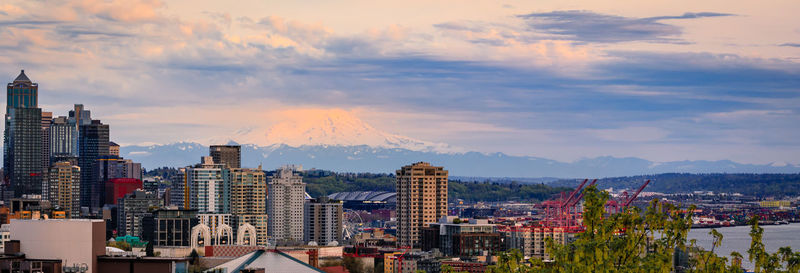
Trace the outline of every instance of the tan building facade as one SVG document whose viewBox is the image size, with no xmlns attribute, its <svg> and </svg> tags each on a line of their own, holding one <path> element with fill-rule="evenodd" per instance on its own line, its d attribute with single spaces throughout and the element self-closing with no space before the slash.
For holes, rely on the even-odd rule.
<svg viewBox="0 0 800 273">
<path fill-rule="evenodd" d="M 56 163 L 50 168 L 48 178 L 48 184 L 45 188 L 47 197 L 57 209 L 63 210 L 68 212 L 70 218 L 80 216 L 80 183 L 81 175 L 80 167 L 74 165 L 67 161 Z"/>
<path fill-rule="evenodd" d="M 429 223 L 437 222 L 442 216 L 447 216 L 448 184 L 448 171 L 441 167 L 432 166 L 425 162 L 420 162 L 400 168 L 396 173 L 397 206 L 396 211 L 398 222 L 397 232 L 398 246 L 419 246 L 421 229 Z"/>
<path fill-rule="evenodd" d="M 231 169 L 229 174 L 230 176 L 230 188 L 231 214 L 262 214 L 266 213 L 266 205 L 267 185 L 264 172 L 260 169 Z"/>
<path fill-rule="evenodd" d="M 268 221 L 266 204 L 267 190 L 267 186 L 265 174 L 260 167 L 257 169 L 231 169 L 229 173 L 230 177 L 231 212 L 238 220 L 238 226 L 247 223 L 253 226 L 256 231 L 256 241 L 257 245 L 266 245 L 268 238 L 267 227 Z M 232 227 L 235 229 L 239 227 Z"/>
</svg>

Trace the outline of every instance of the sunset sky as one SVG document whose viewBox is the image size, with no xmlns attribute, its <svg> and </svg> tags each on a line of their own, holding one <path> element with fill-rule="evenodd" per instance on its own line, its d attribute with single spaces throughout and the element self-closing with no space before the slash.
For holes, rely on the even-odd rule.
<svg viewBox="0 0 800 273">
<path fill-rule="evenodd" d="M 345 111 L 382 131 L 475 151 L 537 156 L 566 161 L 595 156 L 635 156 L 655 161 L 729 159 L 743 163 L 800 162 L 800 4 L 796 1 L 400 1 L 234 1 L 87 0 L 83 1 L 16 0 L 0 2 L 0 71 L 8 83 L 22 70 L 39 85 L 40 107 L 64 116 L 74 103 L 82 103 L 98 118 L 111 125 L 113 141 L 126 145 L 222 139 L 245 130 L 264 128 L 286 121 Z"/>
</svg>

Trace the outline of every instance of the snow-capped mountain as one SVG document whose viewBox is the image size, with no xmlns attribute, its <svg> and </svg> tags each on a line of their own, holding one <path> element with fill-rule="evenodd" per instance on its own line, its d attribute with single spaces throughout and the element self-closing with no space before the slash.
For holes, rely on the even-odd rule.
<svg viewBox="0 0 800 273">
<path fill-rule="evenodd" d="M 341 146 L 349 146 L 366 145 L 372 147 L 387 148 L 392 149 L 397 148 L 418 151 L 446 153 L 463 152 L 464 150 L 447 144 L 425 141 L 401 135 L 385 132 L 375 128 L 363 121 L 351 112 L 340 109 L 317 109 L 313 110 L 295 111 L 285 114 L 283 121 L 267 128 L 247 128 L 240 130 L 229 137 L 223 138 L 214 138 L 199 142 L 208 144 L 215 143 L 225 143 L 232 142 L 253 144 L 261 146 L 286 145 L 293 147 L 299 147 L 304 145 Z"/>
</svg>

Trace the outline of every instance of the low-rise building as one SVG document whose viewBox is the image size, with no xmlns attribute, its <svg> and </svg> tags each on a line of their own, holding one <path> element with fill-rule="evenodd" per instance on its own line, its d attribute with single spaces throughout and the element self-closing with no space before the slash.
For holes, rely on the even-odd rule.
<svg viewBox="0 0 800 273">
<path fill-rule="evenodd" d="M 191 240 L 191 228 L 199 223 L 197 216 L 197 210 L 173 209 L 161 209 L 153 212 L 155 226 L 152 238 L 155 246 L 173 246 L 186 247 L 190 246 Z"/>
<path fill-rule="evenodd" d="M 532 258 L 548 259 L 549 257 L 546 252 L 546 242 L 548 238 L 552 238 L 555 244 L 566 244 L 573 241 L 582 230 L 580 227 L 548 227 L 526 226 L 516 226 L 505 229 L 501 231 L 503 238 L 505 249 L 519 249 L 525 258 Z"/>
<path fill-rule="evenodd" d="M 143 232 L 142 221 L 145 217 L 152 216 L 151 212 L 160 206 L 160 200 L 155 193 L 149 192 L 139 189 L 138 189 L 133 192 L 128 194 L 119 201 L 117 212 L 118 212 L 118 225 L 117 229 L 118 235 L 129 235 L 139 237 L 141 237 Z"/>
<path fill-rule="evenodd" d="M 423 228 L 421 239 L 422 249 L 426 251 L 436 248 L 446 256 L 477 256 L 495 253 L 501 249 L 500 242 L 500 236 L 495 225 L 488 223 L 488 220 L 482 219 L 471 219 L 467 222 L 462 222 L 457 218 L 453 216 L 446 216 L 441 218 L 438 223 L 430 223 L 428 227 Z"/>
<path fill-rule="evenodd" d="M 20 241 L 20 252 L 24 253 L 27 259 L 55 259 L 63 261 L 63 265 L 71 267 L 75 266 L 87 268 L 87 273 L 97 273 L 97 257 L 105 254 L 105 226 L 102 220 L 77 219 L 39 220 L 24 220 L 12 219 L 10 226 L 10 239 Z"/>
</svg>

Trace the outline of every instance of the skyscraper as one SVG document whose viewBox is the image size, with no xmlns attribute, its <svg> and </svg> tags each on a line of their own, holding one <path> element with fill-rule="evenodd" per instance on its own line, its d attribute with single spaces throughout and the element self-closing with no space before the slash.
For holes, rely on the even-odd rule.
<svg viewBox="0 0 800 273">
<path fill-rule="evenodd" d="M 241 168 L 241 145 L 212 145 L 209 149 L 209 153 L 216 163 L 224 165 L 227 168 Z"/>
<path fill-rule="evenodd" d="M 298 242 L 303 240 L 304 217 L 305 183 L 302 182 L 302 178 L 294 169 L 287 166 L 278 170 L 270 179 L 268 186 L 269 197 L 268 198 L 268 233 L 272 240 L 278 243 L 292 241 Z"/>
<path fill-rule="evenodd" d="M 83 104 L 74 104 L 74 110 L 70 111 L 68 116 L 60 116 L 52 119 L 50 128 L 51 158 L 52 163 L 66 159 L 74 158 L 78 158 L 80 154 L 79 146 L 80 126 L 85 125 L 89 125 L 92 123 L 90 111 L 84 109 Z"/>
<path fill-rule="evenodd" d="M 185 171 L 188 193 L 189 209 L 196 209 L 201 213 L 230 213 L 230 189 L 228 173 L 228 169 L 224 168 L 222 164 L 216 164 L 210 156 L 202 157 L 201 164 L 198 164 L 193 167 L 187 167 Z"/>
<path fill-rule="evenodd" d="M 38 84 L 31 81 L 25 74 L 23 70 L 15 80 L 7 85 L 7 111 L 5 116 L 4 147 L 4 181 L 10 185 L 15 197 L 25 194 L 42 194 L 42 179 L 44 170 L 42 164 L 42 112 L 38 105 Z"/>
<path fill-rule="evenodd" d="M 89 207 L 93 210 L 101 208 L 100 200 L 104 199 L 102 194 L 104 187 L 98 177 L 96 165 L 99 157 L 108 155 L 109 151 L 109 126 L 100 122 L 99 120 L 92 120 L 90 124 L 79 125 L 79 157 L 78 161 L 81 168 L 81 205 L 85 207 Z M 73 116 L 73 111 L 71 111 L 69 116 Z M 84 111 L 74 111 L 79 113 Z"/>
<path fill-rule="evenodd" d="M 53 116 L 51 112 L 42 112 L 41 118 L 41 122 L 42 152 L 41 160 L 42 172 L 44 176 L 43 178 L 43 182 L 47 182 L 47 177 L 51 163 L 50 160 L 50 147 L 51 149 L 50 140 L 50 129 Z"/>
<path fill-rule="evenodd" d="M 443 216 L 447 215 L 448 172 L 441 167 L 432 166 L 424 161 L 403 167 L 396 171 L 397 206 L 396 213 L 398 221 L 397 234 L 399 246 L 418 246 L 422 227 L 437 221 Z"/>
<path fill-rule="evenodd" d="M 268 221 L 266 203 L 267 189 L 267 185 L 264 172 L 260 168 L 256 169 L 230 169 L 229 176 L 231 191 L 231 213 L 235 215 L 237 221 L 236 225 L 247 223 L 255 227 L 256 231 L 256 243 L 259 245 L 267 245 L 268 236 Z"/>
<path fill-rule="evenodd" d="M 55 208 L 69 212 L 69 217 L 73 218 L 80 215 L 80 168 L 67 161 L 55 163 L 49 170 L 49 179 L 47 193 L 47 198 Z"/>
<path fill-rule="evenodd" d="M 50 127 L 50 158 L 51 164 L 62 160 L 63 159 L 73 158 L 77 159 L 78 155 L 78 150 L 77 146 L 78 134 L 77 126 L 75 124 L 71 124 L 69 119 L 63 115 L 52 119 Z"/>
</svg>

